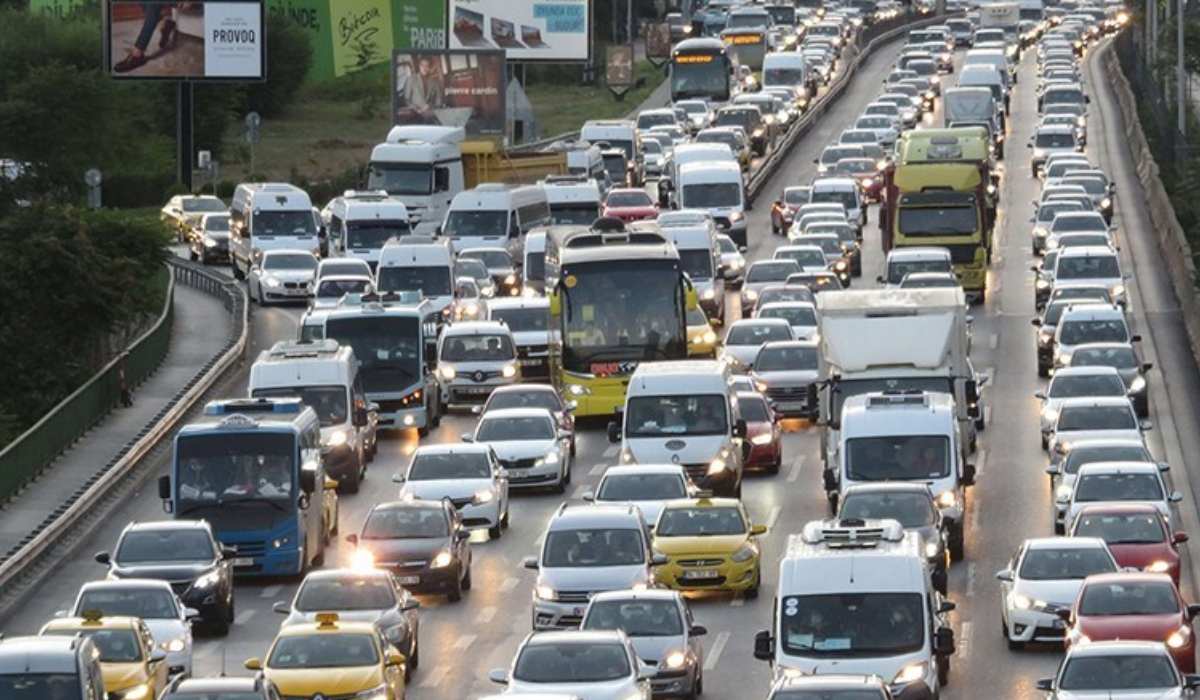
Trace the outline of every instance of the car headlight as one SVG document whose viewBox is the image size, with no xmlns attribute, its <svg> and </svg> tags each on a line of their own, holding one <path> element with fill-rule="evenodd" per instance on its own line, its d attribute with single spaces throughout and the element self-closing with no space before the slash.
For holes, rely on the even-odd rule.
<svg viewBox="0 0 1200 700">
<path fill-rule="evenodd" d="M 349 436 L 347 431 L 343 430 L 339 430 L 329 434 L 329 435 L 323 442 L 326 447 L 337 447 L 346 444 Z"/>
<path fill-rule="evenodd" d="M 509 274 L 504 278 L 504 283 L 508 285 L 512 285 L 516 283 L 516 278 L 515 274 Z"/>
<path fill-rule="evenodd" d="M 1071 353 L 1064 352 L 1058 354 L 1056 358 L 1056 362 L 1060 365 L 1065 367 L 1070 365 L 1072 357 Z"/>
<path fill-rule="evenodd" d="M 371 551 L 363 548 L 356 548 L 351 559 L 351 567 L 358 570 L 375 569 L 375 558 Z"/>
<path fill-rule="evenodd" d="M 252 248 L 251 252 L 251 256 L 252 260 L 257 263 L 261 261 L 263 257 L 263 251 L 258 248 Z"/>
<path fill-rule="evenodd" d="M 957 499 L 956 494 L 952 491 L 946 491 L 937 496 L 936 500 L 939 507 L 944 508 L 953 508 L 957 503 Z"/>
<path fill-rule="evenodd" d="M 557 591 L 552 587 L 545 584 L 538 584 L 535 589 L 535 594 L 540 600 L 553 601 L 557 599 Z"/>
<path fill-rule="evenodd" d="M 1017 593 L 1010 596 L 1010 603 L 1013 608 L 1023 610 L 1027 610 L 1033 608 L 1036 601 L 1022 594 Z"/>
<path fill-rule="evenodd" d="M 177 638 L 168 641 L 162 644 L 163 650 L 169 652 L 176 653 L 184 651 L 187 645 L 183 638 Z"/>
<path fill-rule="evenodd" d="M 1047 289 L 1052 285 L 1047 279 L 1040 277 L 1035 281 L 1035 286 L 1039 289 Z"/>
<path fill-rule="evenodd" d="M 218 242 L 214 239 L 206 235 L 203 240 L 204 246 L 209 248 L 217 246 Z"/>
<path fill-rule="evenodd" d="M 997 191 L 997 188 L 995 184 L 989 183 L 986 188 L 987 194 L 991 195 L 995 195 Z"/>
<path fill-rule="evenodd" d="M 386 700 L 387 696 L 387 688 L 384 683 L 374 688 L 367 690 L 361 691 L 351 696 L 354 700 Z"/>
<path fill-rule="evenodd" d="M 628 464 L 634 463 L 635 459 L 631 451 L 627 448 L 622 449 L 620 455 L 621 463 Z"/>
<path fill-rule="evenodd" d="M 715 344 L 717 341 L 717 337 L 714 331 L 710 330 L 707 330 L 702 337 L 703 342 L 706 344 Z"/>
<path fill-rule="evenodd" d="M 758 298 L 758 294 L 754 289 L 749 289 L 742 292 L 744 297 L 748 300 L 753 301 Z"/>
<path fill-rule="evenodd" d="M 540 465 L 556 463 L 560 460 L 560 453 L 555 449 L 551 449 L 536 461 Z"/>
<path fill-rule="evenodd" d="M 1045 238 L 1049 235 L 1049 231 L 1046 227 L 1042 226 L 1036 226 L 1033 230 L 1033 236 L 1036 238 Z"/>
<path fill-rule="evenodd" d="M 216 585 L 220 580 L 220 576 L 219 571 L 213 570 L 197 578 L 194 582 L 192 587 L 199 588 L 208 588 Z"/>
<path fill-rule="evenodd" d="M 764 129 L 760 128 L 756 128 L 753 132 L 753 137 L 758 138 L 762 137 L 765 134 Z"/>
<path fill-rule="evenodd" d="M 925 677 L 927 669 L 927 662 L 922 661 L 920 662 L 910 663 L 900 670 L 892 681 L 892 685 L 906 685 L 920 680 Z"/>
<path fill-rule="evenodd" d="M 1042 420 L 1049 424 L 1053 424 L 1057 419 L 1059 415 L 1059 411 L 1057 408 L 1047 407 L 1042 412 Z"/>
<path fill-rule="evenodd" d="M 764 446 L 770 444 L 773 440 L 773 435 L 769 434 L 762 434 L 756 436 L 751 439 L 752 444 L 759 446 Z"/>
<path fill-rule="evenodd" d="M 666 655 L 662 662 L 662 666 L 667 669 L 677 670 L 683 668 L 687 663 L 688 657 L 682 650 L 675 650 Z"/>
<path fill-rule="evenodd" d="M 1169 563 L 1163 560 L 1156 560 L 1143 569 L 1147 572 L 1156 573 L 1165 573 L 1169 571 L 1170 567 Z"/>
<path fill-rule="evenodd" d="M 1146 382 L 1144 377 L 1139 376 L 1134 379 L 1129 388 L 1129 393 L 1140 393 L 1146 389 Z"/>
<path fill-rule="evenodd" d="M 590 394 L 590 389 L 580 384 L 569 384 L 567 387 L 567 392 L 573 396 L 581 396 Z"/>
<path fill-rule="evenodd" d="M 1114 299 L 1125 296 L 1126 289 L 1123 284 L 1118 284 L 1113 286 L 1110 290 L 1111 294 Z"/>
<path fill-rule="evenodd" d="M 479 505 L 487 504 L 494 500 L 495 496 L 494 492 L 489 489 L 481 489 L 473 494 L 473 500 L 474 504 Z"/>
<path fill-rule="evenodd" d="M 139 684 L 119 693 L 121 700 L 142 700 L 150 697 L 150 688 L 148 684 Z"/>
<path fill-rule="evenodd" d="M 1036 158 L 1044 158 L 1046 154 L 1045 149 L 1041 148 L 1035 148 L 1032 155 Z"/>
<path fill-rule="evenodd" d="M 431 568 L 444 568 L 448 566 L 452 563 L 453 557 L 449 551 L 443 550 L 438 553 L 431 561 Z"/>
<path fill-rule="evenodd" d="M 930 79 L 931 84 L 935 85 L 939 85 L 940 83 L 940 77 L 938 76 L 931 76 Z"/>
<path fill-rule="evenodd" d="M 847 268 L 847 264 L 845 260 L 837 260 L 834 265 L 834 270 L 840 272 L 844 272 Z"/>
<path fill-rule="evenodd" d="M 1167 637 L 1165 644 L 1172 649 L 1177 649 L 1186 645 L 1190 641 L 1191 633 L 1190 627 L 1182 626 Z"/>
<path fill-rule="evenodd" d="M 742 220 L 744 216 L 742 212 L 735 211 L 730 213 L 729 218 L 732 224 Z"/>
<path fill-rule="evenodd" d="M 281 282 L 276 278 L 268 276 L 263 278 L 263 283 L 268 287 L 273 288 L 277 288 L 281 286 Z"/>
<path fill-rule="evenodd" d="M 933 559 L 939 555 L 941 548 L 938 542 L 933 541 L 925 543 L 924 550 L 926 558 Z"/>
<path fill-rule="evenodd" d="M 443 364 L 438 367 L 438 371 L 442 378 L 448 381 L 455 379 L 456 375 L 456 371 L 452 365 Z"/>
<path fill-rule="evenodd" d="M 1069 500 L 1072 494 L 1073 490 L 1071 486 L 1066 484 L 1060 484 L 1055 491 L 1055 499 L 1059 502 L 1064 502 Z"/>
<path fill-rule="evenodd" d="M 510 378 L 515 376 L 517 372 L 517 368 L 515 364 L 508 364 L 503 367 L 502 372 L 502 376 L 506 378 Z"/>
<path fill-rule="evenodd" d="M 714 475 L 719 473 L 727 469 L 727 465 L 724 459 L 717 457 L 712 460 L 707 469 L 707 474 Z"/>
<path fill-rule="evenodd" d="M 742 563 L 750 560 L 758 555 L 758 549 L 751 543 L 745 543 L 731 556 L 731 560 L 735 562 Z"/>
<path fill-rule="evenodd" d="M 1111 208 L 1112 204 L 1112 199 L 1106 197 L 1101 200 L 1100 204 L 1103 209 L 1107 209 Z"/>
</svg>

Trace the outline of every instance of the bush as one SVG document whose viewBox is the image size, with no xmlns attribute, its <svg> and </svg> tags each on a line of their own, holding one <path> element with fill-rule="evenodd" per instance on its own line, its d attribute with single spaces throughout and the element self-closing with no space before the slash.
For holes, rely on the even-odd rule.
<svg viewBox="0 0 1200 700">
<path fill-rule="evenodd" d="M 267 81 L 260 83 L 249 84 L 245 89 L 245 99 L 243 105 L 245 111 L 256 111 L 264 117 L 272 117 L 284 113 L 297 97 L 300 89 L 311 66 L 313 50 L 309 38 L 304 30 L 285 17 L 269 13 L 266 24 L 267 44 Z"/>
</svg>

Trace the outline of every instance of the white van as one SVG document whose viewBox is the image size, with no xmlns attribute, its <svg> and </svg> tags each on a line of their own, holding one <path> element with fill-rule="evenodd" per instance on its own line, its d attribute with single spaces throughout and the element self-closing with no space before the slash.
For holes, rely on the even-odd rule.
<svg viewBox="0 0 1200 700">
<path fill-rule="evenodd" d="M 613 185 L 612 181 L 605 166 L 600 147 L 589 145 L 585 147 L 576 148 L 566 151 L 566 163 L 568 175 L 594 179 L 603 197 Z"/>
<path fill-rule="evenodd" d="M 716 142 L 692 142 L 674 147 L 668 169 L 658 183 L 660 205 L 665 207 L 671 202 L 678 203 L 678 193 L 676 187 L 678 181 L 680 168 L 690 163 L 719 162 L 731 162 L 740 166 L 737 156 L 728 144 Z"/>
<path fill-rule="evenodd" d="M 359 363 L 350 346 L 340 346 L 334 339 L 315 342 L 278 341 L 268 350 L 262 351 L 250 369 L 247 392 L 250 398 L 298 397 L 315 411 L 320 422 L 322 460 L 329 475 L 338 480 L 340 491 L 356 493 L 375 450 L 376 417 L 367 401 L 359 374 Z"/>
<path fill-rule="evenodd" d="M 807 67 L 807 62 L 803 54 L 793 51 L 768 53 L 764 58 L 762 74 L 762 84 L 763 88 L 778 87 L 786 87 L 796 92 L 798 106 L 805 107 L 808 100 L 812 95 L 809 88 L 812 80 Z"/>
<path fill-rule="evenodd" d="M 745 187 L 741 169 L 735 161 L 693 162 L 679 168 L 676 184 L 678 206 L 682 208 L 694 208 L 708 211 L 718 226 L 726 231 L 739 246 L 747 246 L 747 231 Z"/>
<path fill-rule="evenodd" d="M 867 222 L 867 206 L 857 182 L 853 178 L 845 177 L 821 177 L 812 182 L 809 200 L 811 204 L 823 204 L 827 203 L 840 204 L 844 207 L 848 223 L 859 229 L 861 239 L 861 229 Z"/>
<path fill-rule="evenodd" d="M 332 200 L 325 210 L 331 255 L 356 258 L 366 261 L 374 273 L 378 265 L 380 252 L 386 242 L 394 237 L 403 237 L 411 234 L 409 213 L 404 203 L 390 197 L 386 191 L 359 191 L 347 190 L 343 195 Z"/>
<path fill-rule="evenodd" d="M 432 312 L 445 315 L 453 301 L 453 275 L 454 255 L 448 241 L 413 235 L 402 239 L 389 241 L 382 249 L 376 274 L 376 288 L 380 293 L 395 292 L 419 292 L 430 303 Z"/>
<path fill-rule="evenodd" d="M 740 497 L 743 471 L 743 448 L 747 426 L 740 416 L 729 367 L 715 360 L 686 360 L 646 363 L 638 366 L 629 381 L 624 409 L 608 427 L 609 442 L 621 442 L 621 463 L 682 464 L 694 483 L 721 496 Z"/>
<path fill-rule="evenodd" d="M 584 123 L 580 132 L 580 139 L 589 143 L 598 145 L 605 141 L 611 148 L 622 150 L 628 163 L 637 163 L 641 161 L 640 143 L 637 134 L 636 122 L 630 120 L 589 120 Z"/>
<path fill-rule="evenodd" d="M 543 230 L 530 232 L 526 237 L 523 254 L 522 277 L 522 285 L 523 293 L 527 295 L 540 295 L 545 293 L 545 257 L 547 232 Z"/>
<path fill-rule="evenodd" d="M 1004 108 L 1000 111 L 1001 123 L 1001 129 L 1005 128 L 1005 116 L 1009 110 L 1009 96 L 1005 86 L 1005 79 L 995 67 L 989 64 L 977 64 L 962 67 L 959 72 L 958 87 L 987 87 L 991 92 L 998 108 Z"/>
<path fill-rule="evenodd" d="M 410 214 L 415 232 L 424 235 L 431 235 L 442 220 L 453 196 L 465 189 L 461 144 L 465 137 L 464 130 L 460 127 L 425 125 L 392 126 L 384 143 L 376 145 L 372 150 L 368 168 L 367 187 L 374 190 L 383 190 L 404 203 Z"/>
<path fill-rule="evenodd" d="M 951 255 L 947 248 L 927 246 L 925 247 L 913 247 L 895 248 L 888 252 L 885 260 L 884 275 L 877 278 L 877 282 L 889 288 L 899 287 L 905 276 L 912 273 L 929 272 L 954 273 Z"/>
<path fill-rule="evenodd" d="M 720 270 L 720 248 L 717 240 L 718 232 L 710 215 L 704 210 L 680 210 L 661 213 L 656 220 L 663 235 L 674 243 L 679 254 L 681 265 L 691 281 L 707 318 L 717 319 L 724 324 L 724 278 Z"/>
<path fill-rule="evenodd" d="M 996 69 L 1004 80 L 1006 89 L 1010 89 L 1016 81 L 1016 74 L 1015 65 L 1010 64 L 1004 50 L 999 48 L 978 48 L 967 51 L 963 63 L 963 67 L 974 65 L 990 65 Z"/>
<path fill-rule="evenodd" d="M 919 533 L 905 531 L 897 520 L 845 520 L 810 521 L 799 534 L 789 535 L 780 567 L 771 628 L 755 634 L 754 657 L 772 662 L 775 675 L 791 672 L 809 675 L 836 669 L 837 674 L 878 676 L 890 685 L 894 698 L 937 698 L 948 679 L 949 657 L 955 650 L 954 634 L 946 615 L 956 607 L 937 592 Z"/>
<path fill-rule="evenodd" d="M 264 251 L 270 249 L 299 249 L 311 251 L 315 256 L 320 254 L 319 231 L 311 200 L 305 191 L 287 183 L 241 183 L 235 190 L 230 207 L 230 254 L 232 271 L 236 279 L 244 279 L 252 266 L 260 260 Z"/>
<path fill-rule="evenodd" d="M 537 183 L 542 187 L 550 212 L 551 224 L 556 225 L 571 225 L 590 226 L 600 215 L 603 199 L 603 192 L 596 179 L 583 175 L 567 175 L 563 176 L 550 176 Z"/>
<path fill-rule="evenodd" d="M 550 212 L 545 193 L 539 185 L 515 185 L 495 183 L 485 183 L 455 196 L 438 233 L 451 241 L 456 252 L 469 248 L 488 247 L 505 247 L 515 259 L 519 259 L 522 237 L 535 227 L 548 225 L 551 221 Z"/>
</svg>

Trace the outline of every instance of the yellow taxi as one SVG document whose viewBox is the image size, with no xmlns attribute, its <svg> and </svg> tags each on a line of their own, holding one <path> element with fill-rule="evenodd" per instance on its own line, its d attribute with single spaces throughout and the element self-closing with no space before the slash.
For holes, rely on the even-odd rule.
<svg viewBox="0 0 1200 700">
<path fill-rule="evenodd" d="M 122 616 L 104 616 L 98 611 L 85 610 L 82 617 L 68 617 L 49 621 L 40 631 L 40 635 L 81 636 L 89 637 L 99 652 L 99 659 L 107 700 L 154 700 L 167 685 L 169 676 L 166 652 L 156 646 L 148 627 L 141 618 Z"/>
<path fill-rule="evenodd" d="M 277 686 L 283 697 L 351 697 L 366 700 L 399 700 L 404 697 L 406 657 L 385 641 L 373 622 L 340 621 L 337 613 L 317 613 L 315 622 L 287 626 L 281 629 L 271 646 L 265 661 L 255 658 L 248 659 L 244 665 L 248 670 L 260 671 Z"/>
<path fill-rule="evenodd" d="M 760 549 L 756 539 L 768 530 L 764 525 L 753 525 L 740 500 L 731 498 L 700 498 L 669 501 L 664 507 L 654 527 L 654 548 L 668 557 L 668 563 L 655 569 L 655 580 L 669 588 L 685 591 L 716 590 L 740 592 L 751 598 L 757 596 L 761 580 Z"/>
<path fill-rule="evenodd" d="M 687 311 L 688 357 L 715 358 L 718 338 L 702 309 L 698 307 Z"/>
</svg>

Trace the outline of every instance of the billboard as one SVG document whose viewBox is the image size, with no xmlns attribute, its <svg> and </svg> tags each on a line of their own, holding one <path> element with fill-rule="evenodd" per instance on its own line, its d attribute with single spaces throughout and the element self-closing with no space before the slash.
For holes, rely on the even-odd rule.
<svg viewBox="0 0 1200 700">
<path fill-rule="evenodd" d="M 264 5 L 252 0 L 210 0 L 203 2 L 173 2 L 121 0 L 108 0 L 105 4 L 105 65 L 110 75 L 119 79 L 260 80 L 265 77 Z"/>
<path fill-rule="evenodd" d="M 631 45 L 609 45 L 607 49 L 606 64 L 606 83 L 609 88 L 623 92 L 634 86 L 634 74 L 633 70 L 634 50 Z"/>
<path fill-rule="evenodd" d="M 591 55 L 591 40 L 592 0 L 448 0 L 447 23 L 448 49 L 504 49 L 509 61 L 518 62 L 551 61 L 556 62 L 587 62 Z"/>
<path fill-rule="evenodd" d="M 506 112 L 506 69 L 504 52 L 495 50 L 459 50 L 431 51 L 398 49 L 393 53 L 392 64 L 393 105 L 393 124 L 425 124 L 463 127 L 467 136 L 497 136 L 505 134 Z"/>
</svg>

